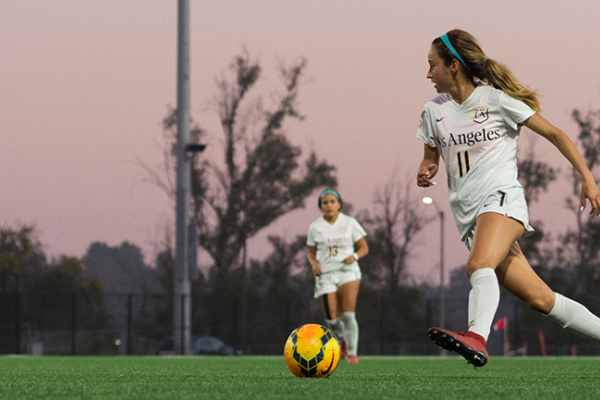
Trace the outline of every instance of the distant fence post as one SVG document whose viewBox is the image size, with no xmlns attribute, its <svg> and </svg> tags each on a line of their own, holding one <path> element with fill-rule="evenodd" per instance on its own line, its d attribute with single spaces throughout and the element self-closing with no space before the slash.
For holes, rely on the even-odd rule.
<svg viewBox="0 0 600 400">
<path fill-rule="evenodd" d="M 185 338 L 185 328 L 184 330 L 185 324 L 185 313 L 183 312 L 185 305 L 186 296 L 184 293 L 181 297 L 181 311 L 182 309 L 181 316 L 181 328 L 182 326 L 181 333 L 181 355 L 185 355 L 186 354 L 184 345 L 183 345 Z"/>
<path fill-rule="evenodd" d="M 21 335 L 20 300 L 20 290 L 21 282 L 20 278 L 21 274 L 19 269 L 15 276 L 15 318 L 14 320 L 15 324 L 15 328 L 14 335 L 15 343 L 14 350 L 15 354 L 20 354 Z M 2 277 L 6 279 L 6 275 Z M 4 285 L 6 285 L 6 281 L 4 281 Z M 20 257 L 18 262 L 21 262 Z"/>
<path fill-rule="evenodd" d="M 385 338 L 385 313 L 386 309 L 385 298 L 383 291 L 379 291 L 379 354 L 384 356 L 385 352 L 385 343 L 386 339 Z"/>
<path fill-rule="evenodd" d="M 128 295 L 127 317 L 127 350 L 127 355 L 131 355 L 132 353 L 132 295 L 130 292 Z"/>
<path fill-rule="evenodd" d="M 284 330 L 284 334 L 287 335 L 294 329 L 291 325 L 291 292 L 292 291 L 288 290 L 286 295 L 285 308 L 285 315 Z"/>
<path fill-rule="evenodd" d="M 76 335 L 77 313 L 77 297 L 75 293 L 73 293 L 72 296 L 72 309 L 71 332 L 71 354 L 74 355 L 76 354 Z"/>
<path fill-rule="evenodd" d="M 20 299 L 20 292 L 21 291 L 17 290 L 16 297 L 16 303 L 15 324 L 15 328 L 16 354 L 20 354 L 21 352 L 20 346 L 21 342 L 21 317 L 20 312 L 21 314 Z"/>
</svg>

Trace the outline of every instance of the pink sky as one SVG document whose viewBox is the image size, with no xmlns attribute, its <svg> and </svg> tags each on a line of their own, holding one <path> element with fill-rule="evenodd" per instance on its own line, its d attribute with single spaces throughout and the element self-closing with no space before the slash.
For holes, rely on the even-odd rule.
<svg viewBox="0 0 600 400">
<path fill-rule="evenodd" d="M 285 126 L 290 138 L 305 149 L 314 148 L 319 155 L 338 167 L 340 193 L 358 209 L 367 208 L 377 187 L 384 185 L 395 169 L 401 177 L 413 178 L 423 147 L 414 136 L 423 104 L 436 94 L 427 78 L 427 53 L 432 39 L 457 26 L 476 35 L 488 56 L 507 64 L 521 81 L 541 91 L 544 116 L 575 138 L 577 131 L 569 116 L 572 109 L 600 109 L 600 24 L 600 4 L 596 0 L 568 1 L 441 1 L 273 0 L 200 2 L 191 0 L 191 106 L 193 118 L 209 131 L 206 157 L 218 157 L 223 134 L 210 102 L 216 93 L 214 78 L 245 45 L 262 60 L 265 81 L 263 95 L 279 87 L 275 72 L 278 59 L 308 58 L 307 82 L 300 91 L 299 107 L 307 120 Z M 149 263 L 163 226 L 173 220 L 173 205 L 158 188 L 142 182 L 146 175 L 136 162 L 137 157 L 152 166 L 160 164 L 161 120 L 176 101 L 176 0 L 106 0 L 99 2 L 32 0 L 0 3 L 0 71 L 2 138 L 0 153 L 0 224 L 35 223 L 48 256 L 68 255 L 82 256 L 91 242 L 102 241 L 115 246 L 126 240 L 142 247 Z M 434 221 L 418 239 L 418 253 L 410 265 L 416 277 L 436 283 L 439 224 Z M 414 187 L 414 194 L 432 195 L 448 214 L 446 263 L 448 270 L 463 264 L 467 254 L 450 217 L 444 178 L 438 178 L 438 187 L 427 191 Z M 290 237 L 306 231 L 309 222 L 319 216 L 311 198 L 306 210 L 286 217 L 251 242 L 251 254 L 262 255 L 266 233 Z M 532 219 L 543 218 L 557 235 L 572 218 L 563 208 L 565 192 L 560 183 L 552 186 L 552 194 L 531 208 Z M 569 165 L 541 138 L 535 142 L 539 153 L 565 172 Z M 522 145 L 528 145 L 531 132 L 524 132 Z"/>
</svg>

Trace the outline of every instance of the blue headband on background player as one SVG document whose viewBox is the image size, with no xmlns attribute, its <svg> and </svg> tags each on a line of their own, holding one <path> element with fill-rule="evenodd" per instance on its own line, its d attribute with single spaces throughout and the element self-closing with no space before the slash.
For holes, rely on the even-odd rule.
<svg viewBox="0 0 600 400">
<path fill-rule="evenodd" d="M 446 33 L 440 37 L 441 39 L 447 47 L 454 55 L 460 62 L 462 64 L 469 70 L 471 70 L 470 69 L 462 58 L 454 48 L 451 43 Z"/>
<path fill-rule="evenodd" d="M 331 189 L 327 189 L 322 192 L 319 197 L 319 202 L 324 196 L 324 195 L 328 194 L 332 194 L 336 196 L 339 202 L 341 200 L 340 196 L 336 191 Z"/>
</svg>

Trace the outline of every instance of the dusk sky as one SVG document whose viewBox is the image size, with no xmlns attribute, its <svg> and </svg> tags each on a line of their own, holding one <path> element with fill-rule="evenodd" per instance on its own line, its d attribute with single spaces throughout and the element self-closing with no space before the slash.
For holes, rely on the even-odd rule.
<svg viewBox="0 0 600 400">
<path fill-rule="evenodd" d="M 384 185 L 396 170 L 399 180 L 413 180 L 424 146 L 415 136 L 423 104 L 437 94 L 426 77 L 428 51 L 432 40 L 453 28 L 465 29 L 477 37 L 488 57 L 506 63 L 521 81 L 542 93 L 542 114 L 574 139 L 578 132 L 569 114 L 575 107 L 584 111 L 600 109 L 600 1 L 510 0 L 499 2 L 468 1 L 244 0 L 191 1 L 191 107 L 193 119 L 207 130 L 207 149 L 201 156 L 217 160 L 224 137 L 212 101 L 216 94 L 215 78 L 244 47 L 261 60 L 264 81 L 258 92 L 267 102 L 280 87 L 276 72 L 279 60 L 307 59 L 306 80 L 300 90 L 299 109 L 306 119 L 283 126 L 293 143 L 316 153 L 338 168 L 339 191 L 357 210 L 369 208 L 376 188 Z M 176 106 L 176 0 L 105 0 L 101 1 L 29 0 L 0 2 L 0 113 L 2 144 L 0 148 L 0 221 L 1 225 L 35 224 L 47 256 L 83 256 L 91 242 L 99 241 L 114 246 L 126 240 L 141 247 L 150 265 L 165 226 L 174 222 L 174 204 L 156 187 L 143 181 L 147 177 L 137 160 L 160 169 L 162 140 L 161 121 L 170 106 Z M 416 278 L 438 283 L 439 225 L 436 219 L 420 236 L 409 268 Z M 310 222 L 319 216 L 315 195 L 307 201 L 307 209 L 284 217 L 250 243 L 250 255 L 258 257 L 267 253 L 266 234 L 279 234 L 289 239 L 306 231 Z M 413 196 L 431 195 L 446 213 L 446 265 L 449 270 L 463 264 L 467 255 L 450 214 L 443 170 L 434 189 L 413 188 Z M 563 204 L 570 190 L 560 181 L 530 211 L 532 219 L 542 219 L 555 236 L 574 220 Z M 551 145 L 527 130 L 522 131 L 521 147 L 535 145 L 537 154 L 566 173 L 570 166 Z M 423 205 L 423 212 L 434 216 L 433 207 Z"/>
</svg>

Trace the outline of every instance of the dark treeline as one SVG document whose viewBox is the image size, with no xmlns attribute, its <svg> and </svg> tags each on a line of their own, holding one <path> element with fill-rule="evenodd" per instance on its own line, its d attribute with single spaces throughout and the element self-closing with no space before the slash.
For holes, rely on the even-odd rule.
<svg viewBox="0 0 600 400">
<path fill-rule="evenodd" d="M 313 277 L 306 258 L 306 236 L 269 236 L 270 254 L 260 261 L 247 257 L 247 242 L 282 216 L 305 206 L 305 200 L 325 187 L 337 187 L 336 169 L 313 151 L 306 154 L 290 141 L 283 128 L 287 120 L 303 120 L 296 103 L 307 61 L 279 66 L 282 93 L 270 96 L 271 104 L 251 95 L 262 74 L 260 64 L 245 51 L 232 62 L 229 72 L 218 77 L 215 104 L 225 133 L 221 160 L 195 158 L 192 175 L 193 217 L 202 254 L 202 273 L 196 273 L 192 282 L 192 334 L 215 336 L 247 354 L 280 354 L 288 334 L 301 323 L 324 323 L 318 300 L 313 299 Z M 151 354 L 160 341 L 172 335 L 174 267 L 172 241 L 168 234 L 150 266 L 145 263 L 140 248 L 127 242 L 115 247 L 93 242 L 82 259 L 63 257 L 47 261 L 33 226 L 0 227 L 0 353 L 91 354 Z M 407 271 L 412 257 L 421 250 L 416 239 L 419 232 L 437 216 L 425 214 L 411 182 L 392 176 L 383 187 L 376 188 L 369 209 L 354 212 L 350 206 L 343 211 L 358 218 L 368 232 L 370 255 L 360 262 L 364 274 L 356 312 L 360 327 L 360 353 L 365 354 L 438 354 L 424 332 L 440 320 L 440 288 L 415 281 Z M 538 158 L 533 146 L 520 154 L 520 177 L 531 205 L 552 185 L 568 186 L 568 190 L 552 190 L 565 199 L 565 208 L 573 212 L 573 222 L 563 233 L 551 228 L 552 216 L 542 221 L 532 221 L 537 233 L 520 243 L 535 270 L 556 291 L 580 301 L 596 314 L 600 313 L 600 222 L 579 211 L 579 176 L 570 170 L 562 172 Z M 503 291 L 497 318 L 508 317 L 511 349 L 541 355 L 540 332 L 544 335 L 548 354 L 599 354 L 600 346 L 566 332 Z M 446 326 L 460 331 L 466 328 L 469 282 L 461 267 L 452 271 L 450 284 L 444 288 Z M 598 177 L 600 158 L 600 111 L 584 114 L 576 110 L 572 115 L 580 130 L 576 141 L 590 170 Z M 163 121 L 165 140 L 165 171 L 155 171 L 143 165 L 151 181 L 173 199 L 174 133 L 177 113 L 171 109 Z M 503 333 L 492 333 L 488 347 L 492 355 L 503 353 Z M 206 132 L 193 122 L 193 141 L 202 142 Z M 436 271 L 435 264 L 423 268 Z"/>
</svg>

